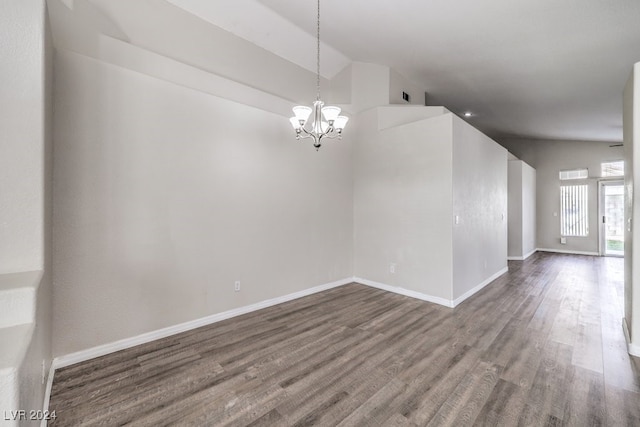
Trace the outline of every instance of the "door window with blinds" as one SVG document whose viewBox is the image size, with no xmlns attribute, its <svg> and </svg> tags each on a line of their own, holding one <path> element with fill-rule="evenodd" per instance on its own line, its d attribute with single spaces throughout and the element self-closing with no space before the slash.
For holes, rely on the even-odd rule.
<svg viewBox="0 0 640 427">
<path fill-rule="evenodd" d="M 584 185 L 563 185 L 560 187 L 561 203 L 561 213 L 560 218 L 561 224 L 561 236 L 588 236 L 589 232 L 588 223 L 588 185 Z"/>
</svg>

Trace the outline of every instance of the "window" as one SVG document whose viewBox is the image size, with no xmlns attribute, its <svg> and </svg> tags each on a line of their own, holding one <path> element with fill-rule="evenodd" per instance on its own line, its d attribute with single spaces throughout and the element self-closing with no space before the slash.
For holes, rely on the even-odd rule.
<svg viewBox="0 0 640 427">
<path fill-rule="evenodd" d="M 609 177 L 624 176 L 624 161 L 620 160 L 622 161 L 604 162 L 601 165 L 601 177 Z"/>
<path fill-rule="evenodd" d="M 589 232 L 588 227 L 588 185 L 570 185 L 570 186 L 560 186 L 561 202 L 561 213 L 560 217 L 561 223 L 561 236 L 588 236 Z"/>
<path fill-rule="evenodd" d="M 563 170 L 559 172 L 559 179 L 562 180 L 584 179 L 588 178 L 588 169 L 584 168 L 586 169 Z"/>
</svg>

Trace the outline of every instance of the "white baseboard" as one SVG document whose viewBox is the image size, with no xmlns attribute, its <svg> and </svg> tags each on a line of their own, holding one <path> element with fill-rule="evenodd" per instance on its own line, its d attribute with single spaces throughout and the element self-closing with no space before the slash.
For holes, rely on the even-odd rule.
<svg viewBox="0 0 640 427">
<path fill-rule="evenodd" d="M 411 290 L 400 287 L 393 286 L 381 283 L 358 277 L 354 277 L 353 281 L 371 287 L 406 296 L 441 305 L 451 308 L 453 308 L 453 301 L 451 300 L 426 294 Z"/>
<path fill-rule="evenodd" d="M 537 248 L 537 251 L 546 252 L 556 253 L 569 254 L 580 255 L 597 256 L 601 255 L 597 252 L 578 251 L 570 250 L 555 249 L 547 248 Z"/>
<path fill-rule="evenodd" d="M 507 257 L 507 260 L 514 260 L 521 261 L 525 260 L 538 251 L 535 249 L 530 252 L 522 256 Z"/>
<path fill-rule="evenodd" d="M 473 295 L 478 292 L 483 288 L 496 279 L 507 272 L 508 272 L 508 267 L 505 267 L 488 278 L 456 299 L 453 302 L 453 307 L 455 307 Z"/>
<path fill-rule="evenodd" d="M 628 353 L 633 356 L 638 357 L 640 357 L 640 346 L 631 343 L 631 339 L 629 333 L 629 332 L 625 317 L 622 320 L 622 325 L 626 342 L 627 346 Z"/>
<path fill-rule="evenodd" d="M 458 298 L 454 300 L 438 297 L 404 288 L 381 283 L 358 277 L 354 277 L 354 281 L 365 285 L 398 294 L 445 306 L 450 308 L 454 308 L 465 300 L 473 295 L 497 278 L 508 271 L 508 267 L 505 267 L 470 290 Z"/>
<path fill-rule="evenodd" d="M 353 282 L 353 278 L 346 278 L 341 280 L 307 289 L 242 307 L 208 316 L 165 328 L 83 350 L 54 358 L 52 362 L 52 372 L 49 376 L 53 377 L 54 370 L 135 346 L 207 325 L 265 308 L 323 291 Z"/>
</svg>

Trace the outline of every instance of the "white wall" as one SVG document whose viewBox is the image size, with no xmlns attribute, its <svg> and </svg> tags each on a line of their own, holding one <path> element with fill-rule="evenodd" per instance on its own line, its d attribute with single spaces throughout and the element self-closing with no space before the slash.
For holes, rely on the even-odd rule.
<svg viewBox="0 0 640 427">
<path fill-rule="evenodd" d="M 378 131 L 378 115 L 385 116 L 386 107 L 359 114 L 356 118 L 358 125 L 354 162 L 355 276 L 394 287 L 398 287 L 451 301 L 452 272 L 451 200 L 452 188 L 452 115 L 448 114 L 391 127 Z M 390 263 L 397 265 L 395 274 L 390 273 Z"/>
<path fill-rule="evenodd" d="M 389 96 L 389 104 L 408 104 L 425 106 L 425 89 L 410 81 L 394 69 L 390 69 Z M 402 96 L 403 91 L 404 92 L 410 95 L 410 102 L 405 101 Z"/>
<path fill-rule="evenodd" d="M 44 263 L 44 232 L 43 219 L 44 169 L 43 136 L 45 132 L 44 124 L 43 33 L 43 2 L 35 0 L 5 0 L 0 5 L 1 34 L 0 39 L 0 81 L 2 85 L 0 108 L 0 189 L 0 273 L 25 271 L 41 269 Z"/>
<path fill-rule="evenodd" d="M 93 0 L 90 5 L 103 14 L 102 20 L 111 20 L 132 44 L 207 71 L 284 98 L 295 102 L 309 102 L 315 98 L 316 74 L 238 36 L 214 25 L 168 2 L 153 0 L 120 1 L 104 0 Z M 87 25 L 88 13 L 81 17 L 81 24 Z M 73 8 L 82 9 L 87 7 L 76 2 Z M 327 82 L 323 77 L 323 85 Z"/>
<path fill-rule="evenodd" d="M 630 352 L 640 357 L 640 253 L 634 250 L 634 240 L 640 239 L 640 198 L 635 196 L 634 187 L 640 188 L 640 173 L 637 169 L 639 162 L 640 151 L 638 147 L 640 143 L 640 84 L 640 63 L 636 63 L 633 68 L 624 90 L 624 118 L 623 122 L 624 130 L 625 176 L 625 260 L 624 321 L 630 336 Z"/>
<path fill-rule="evenodd" d="M 522 236 L 522 252 L 525 257 L 533 252 L 537 249 L 536 216 L 537 203 L 536 199 L 537 195 L 537 171 L 529 165 L 523 162 L 522 169 L 522 225 L 523 229 Z"/>
<path fill-rule="evenodd" d="M 51 98 L 52 54 L 51 39 L 45 15 L 45 0 L 5 0 L 0 3 L 0 70 L 0 154 L 0 245 L 0 274 L 38 270 L 43 271 L 37 293 L 35 325 L 31 336 L 24 336 L 25 343 L 11 342 L 2 344 L 13 347 L 28 346 L 26 357 L 18 368 L 17 384 L 18 396 L 4 396 L 6 383 L 1 378 L 0 401 L 12 400 L 19 403 L 14 407 L 1 407 L 2 410 L 37 410 L 42 408 L 44 389 L 41 376 L 43 362 L 47 367 L 51 357 L 51 191 L 52 109 Z"/>
<path fill-rule="evenodd" d="M 331 102 L 350 104 L 349 109 L 356 113 L 372 108 L 392 104 L 424 106 L 425 102 L 425 92 L 423 88 L 407 79 L 395 70 L 383 65 L 359 62 L 354 62 L 335 76 L 331 82 Z M 408 103 L 402 99 L 402 91 L 410 94 L 410 102 Z M 344 96 L 350 91 L 350 97 Z"/>
<path fill-rule="evenodd" d="M 508 256 L 512 259 L 523 259 L 536 250 L 536 170 L 520 160 L 509 160 L 508 165 Z"/>
<path fill-rule="evenodd" d="M 508 163 L 508 257 L 515 259 L 522 258 L 523 254 L 522 248 L 523 220 L 522 210 L 523 206 L 522 201 L 522 178 L 522 168 L 523 162 L 519 160 L 509 160 Z"/>
<path fill-rule="evenodd" d="M 457 299 L 478 287 L 492 277 L 501 274 L 507 267 L 507 150 L 458 117 L 453 115 L 453 215 L 443 227 L 453 223 L 453 300 Z M 460 221 L 455 224 L 456 215 Z"/>
<path fill-rule="evenodd" d="M 349 65 L 342 70 L 331 79 L 328 89 L 329 90 L 323 91 L 323 98 L 326 104 L 330 105 L 341 104 L 351 104 L 352 94 L 352 87 L 353 81 L 352 77 L 353 71 L 352 65 Z M 326 99 L 324 97 L 326 93 Z"/>
<path fill-rule="evenodd" d="M 611 142 L 510 139 L 504 139 L 499 142 L 516 156 L 536 169 L 537 214 L 536 231 L 538 248 L 592 254 L 599 254 L 598 230 L 598 182 L 601 172 L 601 163 L 605 161 L 622 160 L 624 155 L 621 147 L 610 147 Z M 559 170 L 583 168 L 589 168 L 589 179 L 571 181 L 571 184 L 586 183 L 589 189 L 589 237 L 567 237 L 567 244 L 560 244 L 560 191 Z"/>
<path fill-rule="evenodd" d="M 38 10 L 38 17 L 41 21 L 43 26 L 43 45 L 42 68 L 44 84 L 43 92 L 44 126 L 42 153 L 43 159 L 42 169 L 44 186 L 42 197 L 42 220 L 44 233 L 42 241 L 43 249 L 43 273 L 37 292 L 35 325 L 32 340 L 20 371 L 20 408 L 27 408 L 40 409 L 44 400 L 45 386 L 43 382 L 43 365 L 45 375 L 48 375 L 52 357 L 52 316 L 53 270 L 52 266 L 53 190 L 53 77 L 53 60 L 54 52 L 49 21 L 46 15 L 46 6 Z M 39 5 L 44 6 L 44 1 L 38 1 Z"/>
<path fill-rule="evenodd" d="M 48 0 L 48 6 L 52 24 L 55 48 L 73 52 L 222 97 L 258 107 L 265 110 L 291 116 L 291 106 L 302 103 L 310 103 L 316 97 L 316 74 L 309 71 L 180 9 L 168 3 L 154 0 L 142 0 L 134 2 L 118 1 L 66 2 L 71 8 L 59 0 Z M 328 82 L 322 77 L 323 97 L 327 94 L 329 87 Z M 155 16 L 150 22 L 147 16 Z M 149 24 L 141 26 L 140 21 Z M 167 33 L 166 28 L 174 30 Z"/>
<path fill-rule="evenodd" d="M 351 98 L 351 110 L 356 113 L 375 107 L 382 106 L 389 104 L 390 67 L 376 64 L 357 62 L 351 64 L 351 87 L 352 91 Z"/>
<path fill-rule="evenodd" d="M 410 122 L 402 121 L 399 107 L 382 107 L 357 115 L 358 131 L 355 154 L 355 276 L 379 284 L 417 292 L 429 299 L 446 304 L 457 303 L 504 271 L 507 266 L 507 150 L 449 112 L 437 110 L 439 114 L 430 118 L 419 118 L 419 106 L 404 110 Z M 438 107 L 422 107 L 426 113 Z M 395 274 L 390 271 L 390 264 L 395 264 Z M 459 223 L 455 224 L 455 216 L 459 216 Z M 389 112 L 392 118 L 390 123 L 387 117 Z"/>
<path fill-rule="evenodd" d="M 166 82 L 59 49 L 56 56 L 54 186 L 54 355 L 63 355 L 352 276 L 353 199 L 351 146 L 348 133 L 342 142 L 331 143 L 316 153 L 309 144 L 296 142 L 287 118 Z M 233 292 L 234 280 L 241 280 L 242 291 Z"/>
</svg>

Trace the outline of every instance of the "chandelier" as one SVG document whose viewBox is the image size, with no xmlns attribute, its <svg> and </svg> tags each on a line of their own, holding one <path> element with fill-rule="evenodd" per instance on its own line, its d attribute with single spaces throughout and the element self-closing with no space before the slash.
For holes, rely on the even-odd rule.
<svg viewBox="0 0 640 427">
<path fill-rule="evenodd" d="M 341 109 L 335 106 L 324 106 L 324 102 L 320 99 L 320 0 L 317 1 L 317 70 L 316 81 L 317 95 L 313 107 L 303 106 L 297 106 L 292 109 L 295 116 L 290 118 L 291 123 L 296 132 L 296 140 L 312 138 L 314 147 L 318 150 L 321 146 L 321 141 L 325 138 L 332 139 L 337 138 L 341 139 L 343 130 L 348 120 L 348 117 L 340 115 Z M 310 121 L 308 118 L 314 113 Z"/>
</svg>

